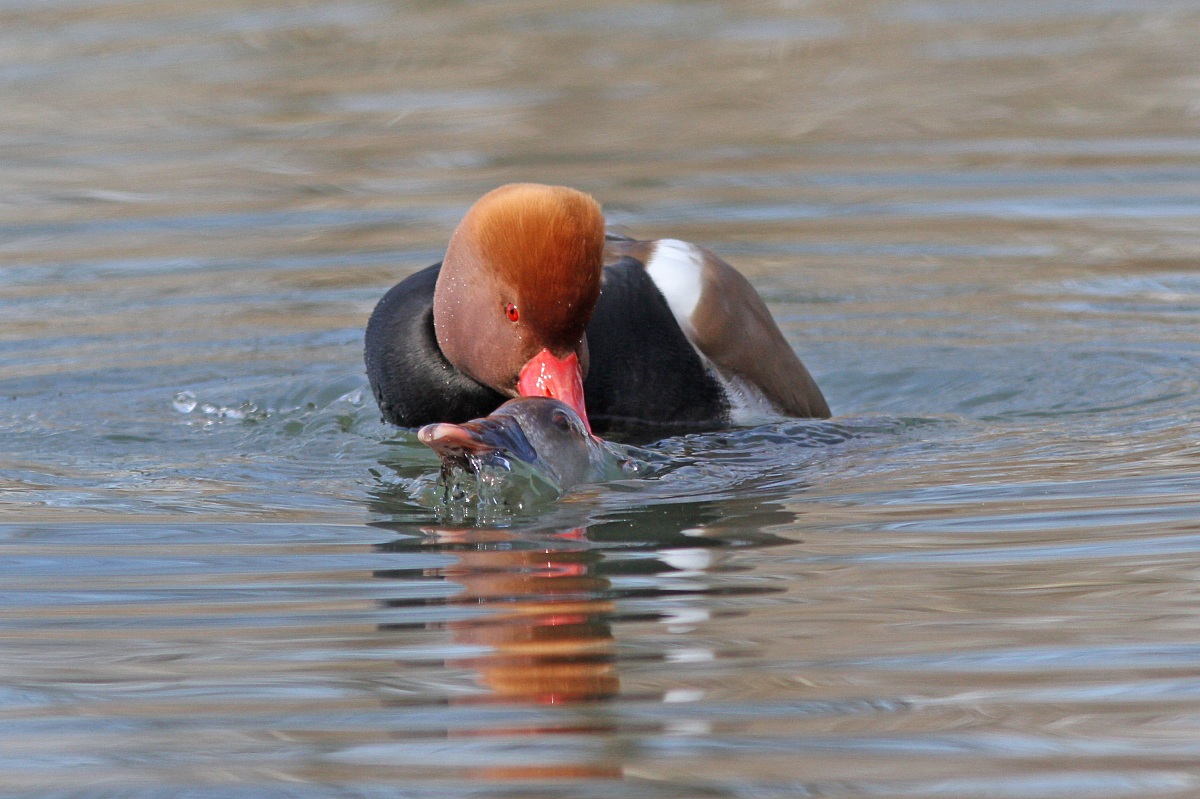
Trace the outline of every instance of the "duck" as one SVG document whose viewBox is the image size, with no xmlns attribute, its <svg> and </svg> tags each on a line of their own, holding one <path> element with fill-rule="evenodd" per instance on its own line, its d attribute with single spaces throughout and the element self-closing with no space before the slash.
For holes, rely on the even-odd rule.
<svg viewBox="0 0 1200 799">
<path fill-rule="evenodd" d="M 443 260 L 409 275 L 387 291 L 371 313 L 365 332 L 365 364 L 370 385 L 384 421 L 409 429 L 439 422 L 460 423 L 490 414 L 511 397 L 557 398 L 575 410 L 590 434 L 682 433 L 755 423 L 775 417 L 828 418 L 831 411 L 818 385 L 781 332 L 759 294 L 741 273 L 706 247 L 674 239 L 640 240 L 608 231 L 600 204 L 587 193 L 565 186 L 513 182 L 486 193 L 470 207 L 449 238 Z"/>
<path fill-rule="evenodd" d="M 514 460 L 523 462 L 532 472 L 564 493 L 577 485 L 632 473 L 625 468 L 630 461 L 623 451 L 588 433 L 582 419 L 571 406 L 559 400 L 540 396 L 511 398 L 488 416 L 460 424 L 441 422 L 426 425 L 417 430 L 417 439 L 438 454 L 443 463 L 443 475 L 455 467 L 477 474 L 482 465 L 493 465 L 509 470 Z"/>
</svg>

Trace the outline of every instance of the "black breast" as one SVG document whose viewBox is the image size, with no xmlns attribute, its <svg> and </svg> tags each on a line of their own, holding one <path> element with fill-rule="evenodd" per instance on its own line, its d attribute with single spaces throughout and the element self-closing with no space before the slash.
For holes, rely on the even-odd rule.
<svg viewBox="0 0 1200 799">
<path fill-rule="evenodd" d="M 459 423 L 490 414 L 507 398 L 463 374 L 447 361 L 438 347 L 433 329 L 432 300 L 440 264 L 435 264 L 408 277 L 386 293 L 372 313 L 365 333 L 365 360 L 369 381 L 385 420 L 401 426 L 412 427 L 437 422 Z"/>
<path fill-rule="evenodd" d="M 717 427 L 728 423 L 730 408 L 723 389 L 679 327 L 667 303 L 639 261 L 627 257 L 605 268 L 600 297 L 587 331 L 590 366 L 585 383 L 585 397 L 589 418 L 595 432 L 676 432 Z"/>
</svg>

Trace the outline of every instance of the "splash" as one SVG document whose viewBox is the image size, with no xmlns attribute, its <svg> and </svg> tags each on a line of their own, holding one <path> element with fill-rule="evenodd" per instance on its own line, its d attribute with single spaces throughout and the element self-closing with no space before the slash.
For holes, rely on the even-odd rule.
<svg viewBox="0 0 1200 799">
<path fill-rule="evenodd" d="M 555 502 L 565 491 L 549 476 L 524 462 L 493 453 L 484 456 L 467 455 L 467 465 L 443 465 L 440 473 L 417 480 L 411 490 L 411 497 L 419 504 L 435 511 L 440 521 L 458 524 L 504 524 L 521 513 Z"/>
<path fill-rule="evenodd" d="M 271 415 L 271 409 L 263 408 L 251 401 L 245 401 L 236 406 L 228 406 L 199 401 L 192 391 L 180 391 L 173 396 L 172 407 L 178 412 L 185 415 L 199 414 L 203 422 L 209 423 L 222 420 L 241 421 L 260 421 Z"/>
<path fill-rule="evenodd" d="M 292 418 L 308 416 L 329 409 L 343 409 L 335 418 L 342 428 L 348 429 L 354 425 L 364 408 L 364 391 L 360 388 L 353 388 L 348 391 L 336 384 L 314 385 L 303 383 L 295 387 L 285 387 L 281 395 L 268 400 L 245 400 L 236 404 L 224 404 L 202 400 L 192 390 L 180 390 L 172 396 L 171 406 L 177 413 L 193 417 L 188 423 L 209 426 L 219 422 L 260 422 L 272 418 Z"/>
</svg>

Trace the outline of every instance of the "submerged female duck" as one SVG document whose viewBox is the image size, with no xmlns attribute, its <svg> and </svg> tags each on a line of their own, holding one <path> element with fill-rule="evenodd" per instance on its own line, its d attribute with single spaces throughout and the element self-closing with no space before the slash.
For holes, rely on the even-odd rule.
<svg viewBox="0 0 1200 799">
<path fill-rule="evenodd" d="M 548 396 L 570 404 L 593 431 L 710 429 L 772 416 L 829 417 L 829 408 L 819 388 L 786 341 L 759 296 L 739 272 L 705 248 L 677 240 L 639 241 L 606 235 L 601 208 L 590 196 L 566 187 L 512 183 L 486 194 L 471 207 L 452 235 L 443 261 L 409 276 L 386 293 L 373 312 L 366 331 L 366 364 L 370 383 L 385 419 L 400 426 L 464 421 L 489 414 L 511 396 Z"/>
</svg>

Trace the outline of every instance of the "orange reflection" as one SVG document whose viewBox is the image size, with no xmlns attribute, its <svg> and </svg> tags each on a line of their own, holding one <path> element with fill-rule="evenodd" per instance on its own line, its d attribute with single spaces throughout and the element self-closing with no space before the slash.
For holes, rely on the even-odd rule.
<svg viewBox="0 0 1200 799">
<path fill-rule="evenodd" d="M 506 542 L 520 542 L 518 535 L 502 530 L 426 530 L 439 544 L 474 545 L 471 549 L 456 552 L 458 562 L 437 572 L 463 589 L 450 600 L 456 604 L 480 604 L 493 611 L 474 619 L 447 623 L 455 642 L 488 648 L 486 653 L 453 663 L 475 670 L 478 683 L 503 700 L 544 705 L 560 705 L 602 701 L 619 695 L 620 685 L 614 657 L 614 641 L 609 621 L 614 606 L 607 596 L 611 581 L 594 573 L 601 556 L 593 551 L 574 548 L 570 542 L 586 538 L 586 530 L 574 529 L 551 537 L 563 541 L 563 548 L 516 549 L 502 548 Z M 603 763 L 558 763 L 544 766 L 516 766 L 473 769 L 478 775 L 498 779 L 508 779 L 622 776 L 620 767 Z M 574 717 L 562 724 L 488 730 L 486 734 L 532 734 L 594 732 L 607 728 L 601 721 Z"/>
</svg>

